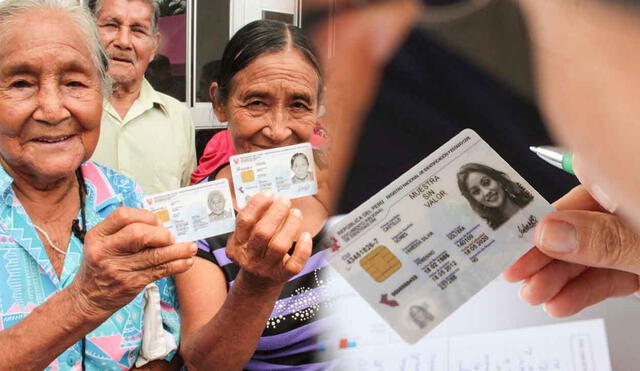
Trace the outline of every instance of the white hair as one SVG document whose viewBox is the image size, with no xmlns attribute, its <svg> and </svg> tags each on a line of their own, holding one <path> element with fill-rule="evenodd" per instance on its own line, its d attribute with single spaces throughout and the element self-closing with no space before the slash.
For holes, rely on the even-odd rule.
<svg viewBox="0 0 640 371">
<path fill-rule="evenodd" d="M 111 78 L 107 75 L 108 60 L 107 56 L 101 44 L 94 18 L 85 5 L 81 4 L 76 0 L 6 0 L 0 2 L 0 35 L 7 35 L 7 30 L 11 27 L 11 23 L 18 17 L 31 11 L 44 10 L 58 10 L 67 14 L 85 40 L 90 53 L 90 59 L 96 70 L 100 79 L 103 95 L 108 96 L 111 92 Z M 6 40 L 5 36 L 0 37 L 0 48 L 11 40 Z"/>
<path fill-rule="evenodd" d="M 159 4 L 157 0 L 140 0 L 146 3 L 152 8 L 151 27 L 153 34 L 158 33 L 159 29 L 158 23 L 160 16 L 160 9 Z M 102 7 L 103 0 L 96 0 L 91 8 L 91 9 L 96 20 L 100 11 Z"/>
</svg>

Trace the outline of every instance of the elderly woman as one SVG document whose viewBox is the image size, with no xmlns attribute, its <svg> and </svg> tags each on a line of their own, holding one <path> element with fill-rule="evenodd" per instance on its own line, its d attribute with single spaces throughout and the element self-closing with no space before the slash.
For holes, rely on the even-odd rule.
<svg viewBox="0 0 640 371">
<path fill-rule="evenodd" d="M 533 198 L 532 194 L 524 188 L 521 184 L 511 181 L 508 176 L 502 172 L 485 165 L 476 163 L 470 163 L 461 167 L 457 175 L 459 189 L 462 194 L 468 201 L 474 211 L 485 220 L 492 229 L 497 229 L 521 209 L 531 202 Z"/>
<path fill-rule="evenodd" d="M 175 276 L 183 324 L 183 342 L 181 353 L 189 369 L 321 369 L 323 364 L 314 359 L 315 337 L 328 319 L 318 315 L 325 303 L 324 286 L 321 276 L 324 265 L 321 250 L 313 248 L 311 237 L 319 233 L 327 217 L 327 210 L 317 197 L 305 197 L 293 200 L 262 193 L 252 197 L 247 206 L 238 212 L 236 231 L 232 234 L 200 241 L 198 256 L 191 271 Z M 241 154 L 310 141 L 317 118 L 322 81 L 319 67 L 306 39 L 298 28 L 274 21 L 256 21 L 239 30 L 230 41 L 223 54 L 220 77 L 211 87 L 215 113 L 220 121 L 228 121 L 235 149 Z M 207 179 L 232 179 L 229 165 L 225 164 L 216 169 Z M 319 189 L 323 189 L 325 182 L 319 181 Z"/>
<path fill-rule="evenodd" d="M 144 317 L 142 289 L 156 281 L 162 306 L 161 319 L 169 342 L 176 342 L 179 329 L 172 280 L 160 278 L 189 269 L 196 246 L 192 244 L 173 244 L 172 235 L 159 225 L 154 215 L 139 209 L 141 195 L 138 187 L 127 178 L 87 161 L 95 148 L 99 132 L 103 92 L 108 91 L 105 72 L 107 60 L 101 48 L 92 17 L 75 0 L 8 0 L 0 4 L 0 189 L 3 200 L 0 219 L 0 329 L 1 369 L 131 369 L 140 353 Z"/>
</svg>

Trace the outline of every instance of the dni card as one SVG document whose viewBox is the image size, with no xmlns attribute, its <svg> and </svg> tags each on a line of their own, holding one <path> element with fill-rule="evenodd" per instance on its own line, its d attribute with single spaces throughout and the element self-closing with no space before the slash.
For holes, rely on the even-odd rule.
<svg viewBox="0 0 640 371">
<path fill-rule="evenodd" d="M 313 195 L 317 192 L 317 186 L 313 153 L 310 143 L 302 143 L 302 144 L 231 156 L 230 163 L 235 191 L 237 206 L 243 208 L 251 196 L 262 191 L 271 190 L 276 194 L 288 197 L 290 199 Z"/>
<path fill-rule="evenodd" d="M 543 215 L 554 209 L 486 143 L 472 130 L 466 129 L 341 220 L 331 228 L 322 243 L 329 249 L 328 258 L 331 264 L 408 343 L 415 343 L 533 246 L 533 235 L 535 227 Z"/>
<path fill-rule="evenodd" d="M 225 179 L 221 179 L 145 197 L 143 203 L 145 208 L 154 213 L 167 229 L 175 235 L 177 242 L 194 241 L 230 232 L 235 229 L 235 216 L 228 181 Z"/>
</svg>

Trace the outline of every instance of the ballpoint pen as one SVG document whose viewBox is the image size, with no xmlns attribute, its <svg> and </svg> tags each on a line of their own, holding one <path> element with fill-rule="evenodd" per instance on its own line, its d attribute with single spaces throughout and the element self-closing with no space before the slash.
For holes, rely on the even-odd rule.
<svg viewBox="0 0 640 371">
<path fill-rule="evenodd" d="M 572 162 L 573 158 L 573 154 L 560 148 L 551 146 L 544 146 L 534 147 L 532 146 L 528 148 L 536 154 L 541 158 L 547 162 L 573 175 L 575 175 Z"/>
</svg>

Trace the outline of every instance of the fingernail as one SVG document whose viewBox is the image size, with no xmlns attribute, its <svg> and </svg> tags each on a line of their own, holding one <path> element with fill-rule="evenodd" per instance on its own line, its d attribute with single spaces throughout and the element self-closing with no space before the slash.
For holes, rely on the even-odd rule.
<svg viewBox="0 0 640 371">
<path fill-rule="evenodd" d="M 194 260 L 193 258 L 188 258 L 190 259 L 186 259 L 188 260 L 186 261 L 188 265 L 189 265 L 193 264 Z"/>
<path fill-rule="evenodd" d="M 523 283 L 519 289 L 518 294 L 521 300 L 526 301 L 526 299 L 525 298 L 528 293 L 528 285 L 527 283 Z"/>
<path fill-rule="evenodd" d="M 575 251 L 578 247 L 576 230 L 574 226 L 568 223 L 561 221 L 555 221 L 547 221 L 542 224 L 541 228 L 536 231 L 536 245 L 544 250 L 560 253 L 569 253 Z"/>
<path fill-rule="evenodd" d="M 263 196 L 265 196 L 267 198 L 272 198 L 274 194 L 272 190 L 267 190 L 262 192 Z"/>
<path fill-rule="evenodd" d="M 543 311 L 548 314 L 548 311 L 546 307 L 546 303 L 545 302 L 542 306 Z"/>
<path fill-rule="evenodd" d="M 291 210 L 292 215 L 296 216 L 297 217 L 301 217 L 301 215 L 302 215 L 300 210 L 295 208 Z"/>
<path fill-rule="evenodd" d="M 616 210 L 618 205 L 614 202 L 612 198 L 608 196 L 608 194 L 599 186 L 595 184 L 591 186 L 591 194 L 601 206 L 613 214 Z"/>
<path fill-rule="evenodd" d="M 190 246 L 190 251 L 193 253 L 197 252 L 197 248 L 198 250 L 196 243 L 192 243 Z"/>
<path fill-rule="evenodd" d="M 171 244 L 175 244 L 176 240 L 176 236 L 172 233 L 171 234 Z"/>
<path fill-rule="evenodd" d="M 304 239 L 311 240 L 311 236 L 309 232 L 303 232 L 300 237 L 302 239 Z"/>
<path fill-rule="evenodd" d="M 290 200 L 287 198 L 283 196 L 282 196 L 280 197 L 279 197 L 278 201 L 287 206 L 291 205 L 290 204 Z"/>
</svg>

